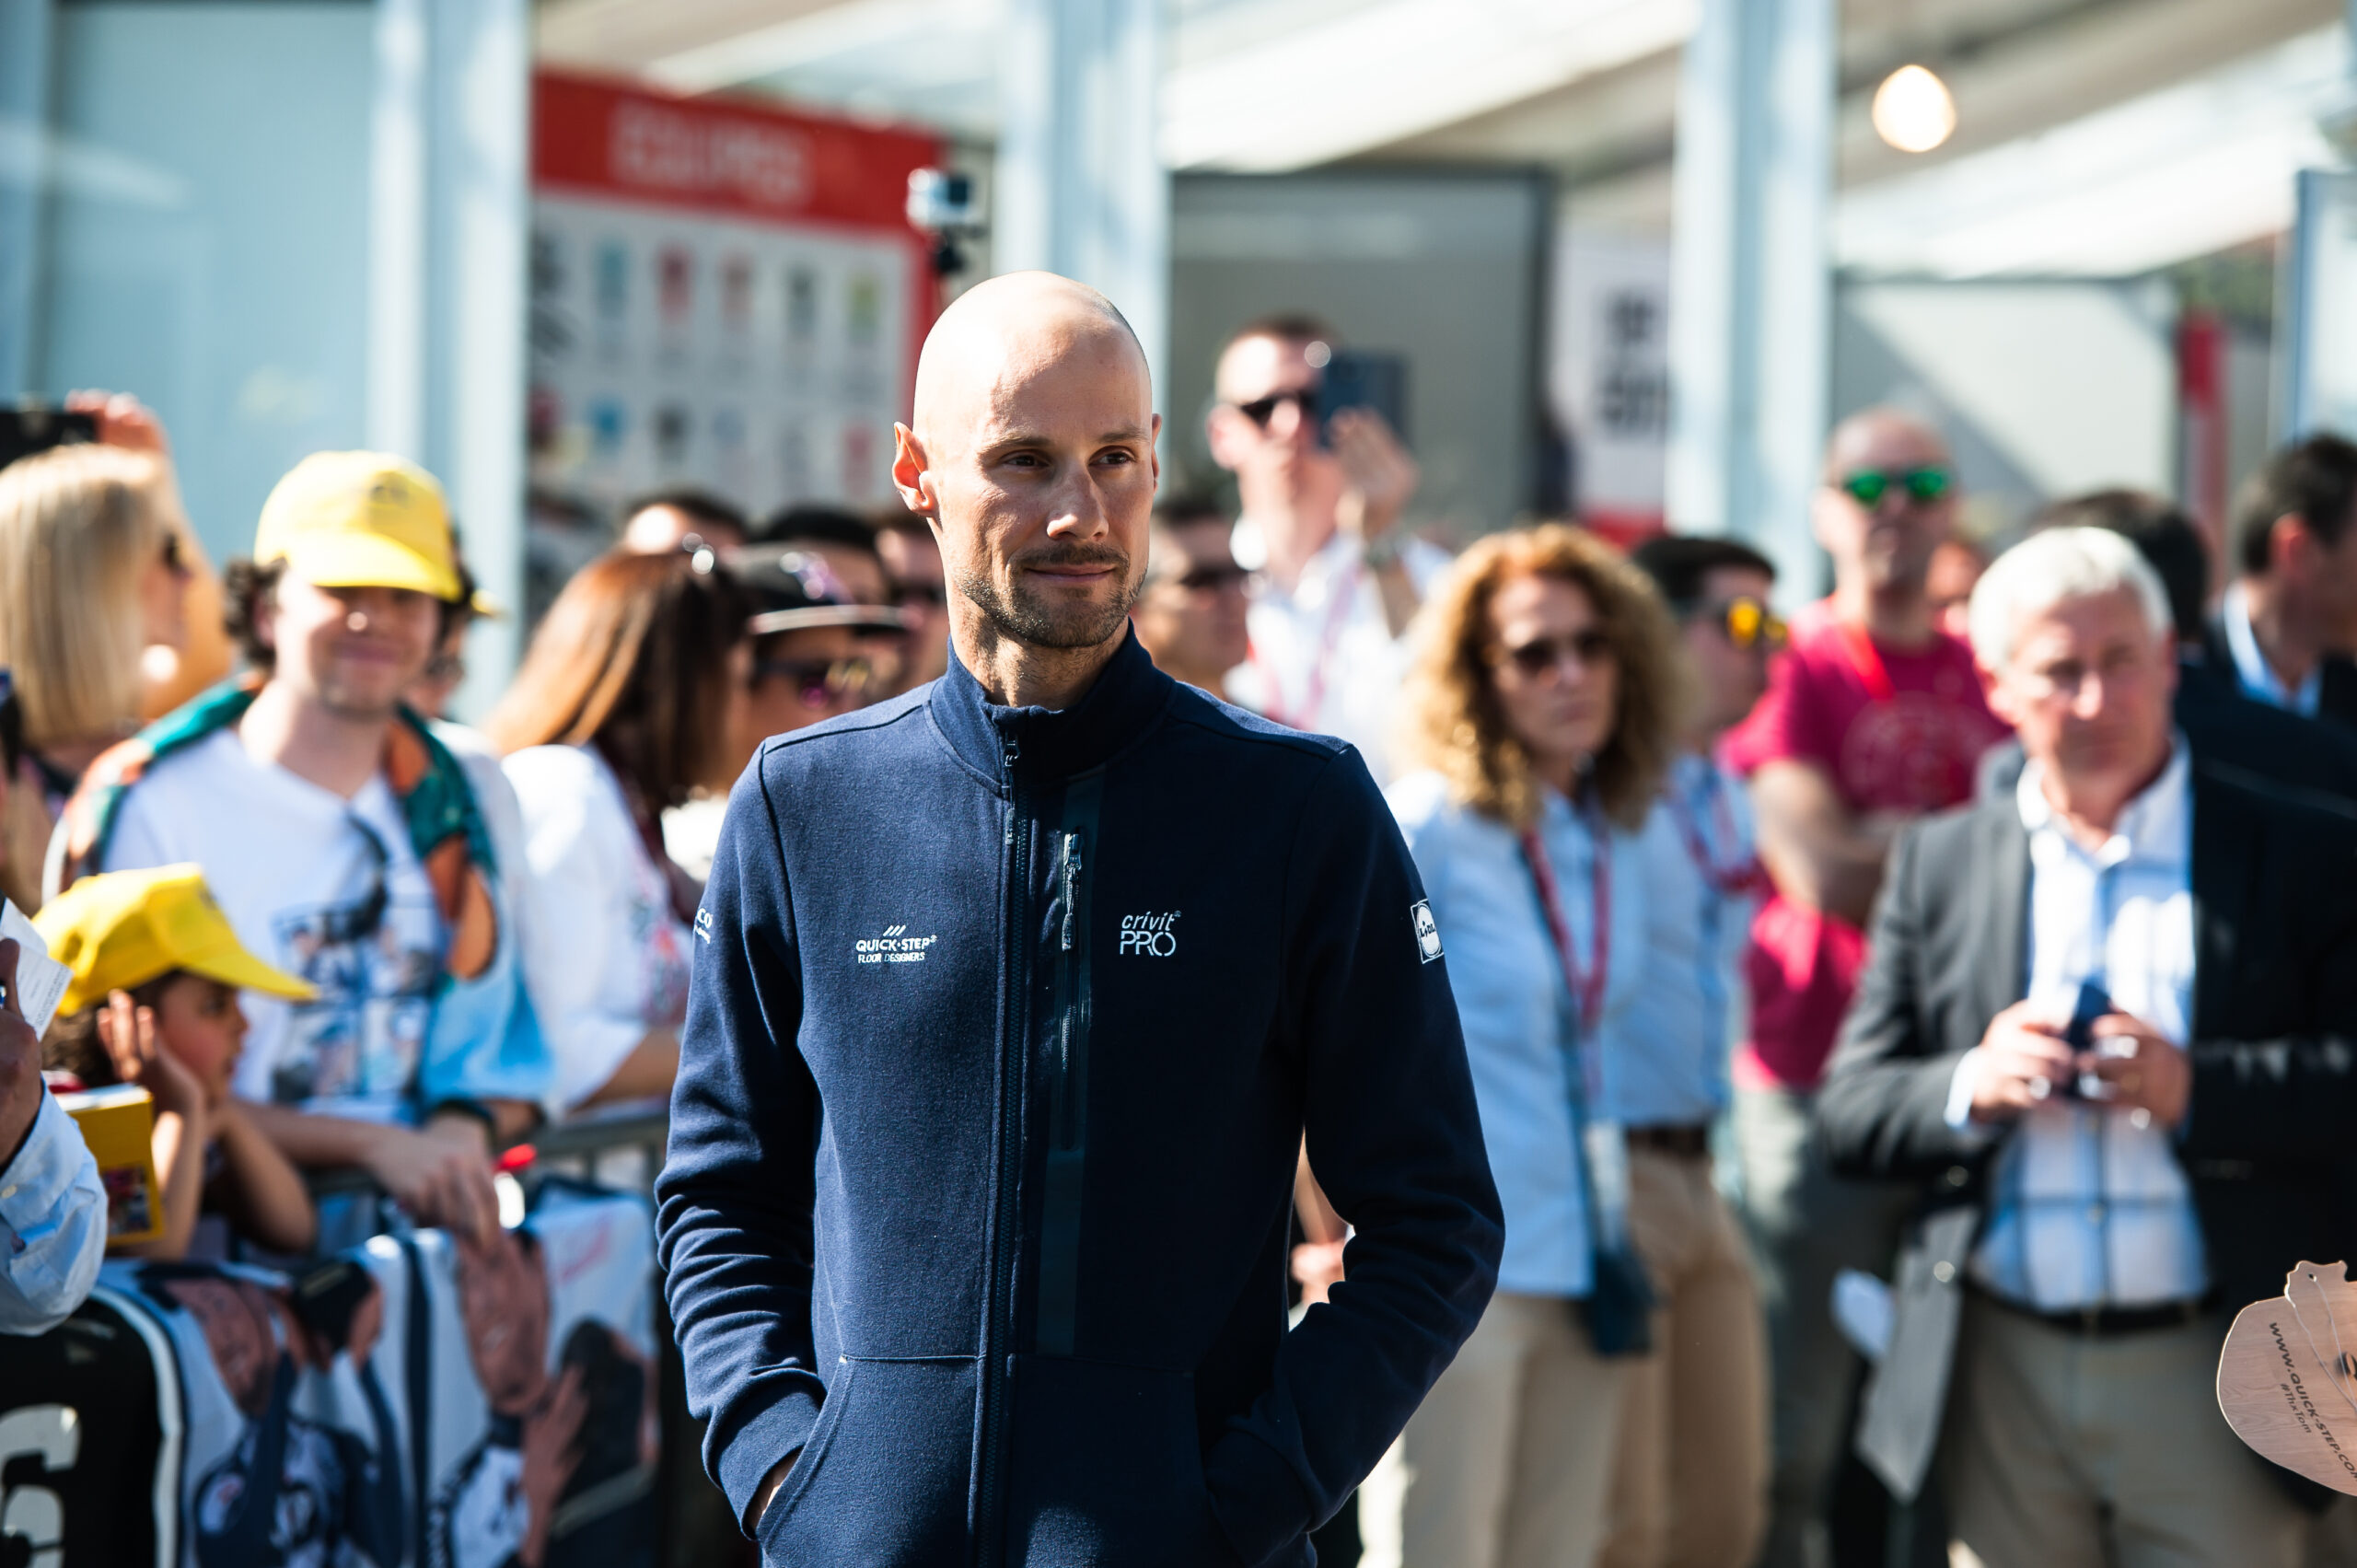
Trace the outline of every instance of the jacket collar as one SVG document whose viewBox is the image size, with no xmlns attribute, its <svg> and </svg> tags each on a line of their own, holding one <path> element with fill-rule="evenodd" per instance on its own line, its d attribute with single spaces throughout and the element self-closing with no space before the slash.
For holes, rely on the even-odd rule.
<svg viewBox="0 0 2357 1568">
<path fill-rule="evenodd" d="M 1167 708 L 1176 683 L 1155 666 L 1130 630 L 1091 689 L 1071 708 L 1006 707 L 992 703 L 960 659 L 953 656 L 943 678 L 934 685 L 929 706 L 935 724 L 955 752 L 971 768 L 1004 784 L 1009 780 L 1009 747 L 1014 748 L 1013 777 L 1027 785 L 1064 778 L 1099 767 L 1144 735 Z"/>
</svg>

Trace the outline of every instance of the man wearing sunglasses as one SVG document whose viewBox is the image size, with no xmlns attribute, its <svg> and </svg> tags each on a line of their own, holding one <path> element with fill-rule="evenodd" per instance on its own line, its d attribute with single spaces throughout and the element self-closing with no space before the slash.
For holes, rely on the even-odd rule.
<svg viewBox="0 0 2357 1568">
<path fill-rule="evenodd" d="M 1260 575 L 1250 615 L 1251 655 L 1232 681 L 1240 701 L 1293 728 L 1339 736 L 1357 745 L 1380 784 L 1389 777 L 1388 752 L 1404 657 L 1399 640 L 1446 554 L 1402 534 L 1401 518 L 1419 480 L 1417 466 L 1378 413 L 1366 408 L 1329 409 L 1323 403 L 1324 372 L 1335 340 L 1330 331 L 1310 318 L 1289 316 L 1259 320 L 1238 331 L 1220 355 L 1206 433 L 1213 459 L 1236 475 L 1242 515 L 1236 527 L 1235 556 Z"/>
<path fill-rule="evenodd" d="M 1764 699 L 1727 739 L 1722 755 L 1751 782 L 1760 852 L 1773 891 L 1752 925 L 1750 1030 L 1735 1063 L 1735 1119 L 1746 1206 L 1763 1266 L 1774 1390 L 1772 1518 L 1763 1564 L 1775 1568 L 1808 1562 L 1842 1442 L 1856 1363 L 1828 1309 L 1833 1278 L 1841 1269 L 1886 1266 L 1910 1200 L 1907 1192 L 1834 1182 L 1807 1134 L 1816 1090 L 1864 958 L 1864 925 L 1895 831 L 1907 820 L 1971 799 L 1980 755 L 2009 734 L 1987 709 L 1968 645 L 1940 629 L 1927 584 L 1933 553 L 1953 532 L 1956 498 L 1952 457 L 1937 434 L 1895 409 L 1852 414 L 1832 432 L 1813 510 L 1814 532 L 1833 563 L 1834 593 L 1797 614 Z"/>
<path fill-rule="evenodd" d="M 1229 520 L 1208 502 L 1159 503 L 1151 524 L 1147 579 L 1132 616 L 1138 637 L 1158 668 L 1177 679 L 1219 697 L 1229 672 L 1246 660 L 1249 649 L 1246 587 L 1249 575 L 1233 558 Z"/>
<path fill-rule="evenodd" d="M 1597 1568 L 1645 1568 L 1666 1562 L 1700 1568 L 1749 1568 L 1767 1518 L 1767 1359 L 1759 1289 L 1740 1223 L 1713 1183 L 1709 1130 L 1728 1106 L 1727 1045 L 1741 999 L 1743 957 L 1762 883 L 1743 784 L 1712 755 L 1722 735 L 1747 717 L 1763 692 L 1785 628 L 1768 608 L 1775 569 L 1759 552 L 1731 539 L 1664 536 L 1643 541 L 1630 553 L 1676 616 L 1696 702 L 1639 843 L 1646 913 L 1641 975 L 1629 1005 L 1605 1029 L 1617 1121 L 1628 1131 L 1630 1225 L 1663 1315 L 1654 1354 L 1633 1365 L 1624 1388 L 1611 1508 Z"/>
<path fill-rule="evenodd" d="M 1301 1568 L 1307 1542 L 1381 1455 L 1478 1318 L 1493 1285 L 1503 1234 L 1441 946 L 1405 844 L 1361 761 L 1340 741 L 1290 731 L 1182 686 L 1152 666 L 1128 621 L 1144 572 L 1158 427 L 1144 352 L 1103 296 L 1050 273 L 1014 273 L 976 285 L 944 311 L 924 345 L 892 473 L 904 505 L 935 527 L 947 569 L 955 658 L 930 687 L 767 742 L 736 787 L 701 911 L 666 1168 L 657 1183 L 662 1272 L 710 1469 L 769 1561 L 885 1568 L 1057 1568 L 1080 1562 Z M 1352 1238 L 1349 1283 L 1286 1331 L 1286 1214 L 1303 1142 Z"/>
</svg>

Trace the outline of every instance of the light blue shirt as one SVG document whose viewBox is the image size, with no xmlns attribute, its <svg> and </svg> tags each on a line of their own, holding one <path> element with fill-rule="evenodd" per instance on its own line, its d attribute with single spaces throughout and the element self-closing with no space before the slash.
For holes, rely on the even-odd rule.
<svg viewBox="0 0 2357 1568">
<path fill-rule="evenodd" d="M 1991 1174 L 1990 1219 L 1969 1265 L 1973 1277 L 1996 1295 L 2047 1311 L 2157 1305 L 2198 1298 L 2209 1284 L 2203 1241 L 2186 1175 L 2168 1132 L 2139 1113 L 2057 1096 L 2019 1117 L 1998 1151 Z M 2028 995 L 2058 1021 L 2069 1017 L 2081 983 L 2091 979 L 2108 992 L 2115 1010 L 2140 1017 L 2181 1047 L 2190 1036 L 2196 946 L 2190 876 L 2191 801 L 2188 749 L 2180 737 L 2162 775 L 2122 811 L 2111 838 L 2091 854 L 2065 833 L 2041 792 L 2039 763 L 2026 765 L 2017 788 L 2018 807 L 2030 841 Z M 1968 1053 L 1953 1081 L 1948 1113 L 1952 1125 L 1967 1125 L 1978 1051 Z"/>
<path fill-rule="evenodd" d="M 1444 779 L 1428 772 L 1400 779 L 1387 795 L 1419 869 L 1438 928 L 1462 1028 L 1488 1155 L 1506 1222 L 1498 1288 L 1520 1294 L 1584 1297 L 1592 1285 L 1592 1238 L 1571 1099 L 1573 1056 L 1562 1025 L 1567 1016 L 1561 963 L 1512 827 L 1450 802 Z M 1638 837 L 1615 830 L 1607 834 L 1611 902 L 1600 1035 L 1608 1040 L 1642 981 L 1647 893 Z M 1595 949 L 1594 870 L 1596 848 L 1582 818 L 1560 796 L 1549 794 L 1539 825 L 1574 949 L 1584 961 Z M 1610 1055 L 1599 1052 L 1605 1103 L 1612 1103 Z"/>
<path fill-rule="evenodd" d="M 71 1117 L 46 1091 L 22 1149 L 0 1175 L 0 1332 L 29 1335 L 44 1332 L 63 1320 L 88 1296 L 104 1256 L 108 1207 L 97 1164 Z"/>
<path fill-rule="evenodd" d="M 1732 1015 L 1757 894 L 1714 886 L 1755 865 L 1753 820 L 1743 786 L 1707 757 L 1690 753 L 1679 756 L 1639 839 L 1648 918 L 1642 981 L 1606 1038 L 1618 1121 L 1631 1127 L 1702 1125 L 1711 1122 L 1728 1103 L 1728 1059 L 1743 1021 Z"/>
<path fill-rule="evenodd" d="M 2247 595 L 2239 581 L 2227 588 L 2221 605 L 2221 620 L 2239 689 L 2251 699 L 2311 718 L 2316 716 L 2320 701 L 2321 666 L 2312 669 L 2296 690 L 2287 688 L 2263 656 L 2249 618 Z"/>
</svg>

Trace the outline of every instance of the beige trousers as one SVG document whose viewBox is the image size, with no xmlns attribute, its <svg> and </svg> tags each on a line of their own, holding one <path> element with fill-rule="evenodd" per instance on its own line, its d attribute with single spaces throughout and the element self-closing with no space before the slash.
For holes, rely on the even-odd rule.
<svg viewBox="0 0 2357 1568">
<path fill-rule="evenodd" d="M 2069 1334 L 1973 1295 L 1965 1307 L 1940 1456 L 1953 1532 L 1989 1568 L 2301 1568 L 2311 1521 L 2225 1424 L 2214 1391 L 2223 1320 L 2102 1338 Z"/>
<path fill-rule="evenodd" d="M 1748 1247 L 1734 1215 L 1713 1187 L 1710 1159 L 1631 1149 L 1630 1230 L 1662 1307 L 1655 1316 L 1653 1354 L 1631 1364 L 1624 1392 L 1619 1451 L 1599 1568 L 1750 1568 L 1767 1523 L 1769 1467 L 1766 1334 Z"/>
<path fill-rule="evenodd" d="M 1587 1568 L 1600 1535 L 1627 1363 L 1596 1357 L 1565 1299 L 1500 1293 L 1493 1297 L 1477 1329 L 1359 1492 L 1364 1568 Z"/>
</svg>

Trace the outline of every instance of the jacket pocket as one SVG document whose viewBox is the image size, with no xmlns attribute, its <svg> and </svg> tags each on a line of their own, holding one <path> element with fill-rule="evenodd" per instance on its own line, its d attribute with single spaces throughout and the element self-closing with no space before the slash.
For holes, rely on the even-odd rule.
<svg viewBox="0 0 2357 1568">
<path fill-rule="evenodd" d="M 1068 1358 L 1016 1356 L 1013 1384 L 1013 1427 L 1007 1488 L 1007 1563 L 1046 1568 L 1234 1568 L 1237 1561 L 1226 1548 L 1213 1517 L 1203 1477 L 1191 1376 L 1185 1373 Z"/>
<path fill-rule="evenodd" d="M 812 1568 L 963 1562 L 968 1550 L 967 1511 L 976 1390 L 975 1364 L 970 1360 L 895 1361 L 842 1358 L 807 1445 L 756 1530 L 765 1563 L 780 1568 Z"/>
</svg>

